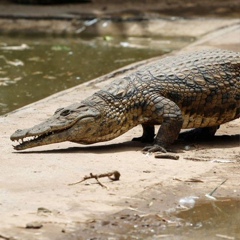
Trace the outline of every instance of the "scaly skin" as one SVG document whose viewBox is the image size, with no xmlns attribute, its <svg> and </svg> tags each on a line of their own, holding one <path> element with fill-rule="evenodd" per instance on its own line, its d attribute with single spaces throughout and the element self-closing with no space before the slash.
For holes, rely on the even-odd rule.
<svg viewBox="0 0 240 240">
<path fill-rule="evenodd" d="M 143 136 L 136 139 L 145 142 L 154 140 L 152 146 L 145 148 L 146 151 L 162 151 L 177 139 L 181 129 L 194 128 L 202 128 L 213 135 L 220 125 L 235 119 L 239 117 L 240 109 L 240 89 L 239 85 L 240 73 L 240 53 L 221 50 L 207 50 L 194 53 L 161 59 L 154 62 L 125 77 L 116 80 L 80 103 L 76 103 L 65 108 L 57 110 L 52 117 L 40 124 L 28 129 L 18 130 L 11 136 L 11 140 L 22 140 L 28 137 L 37 138 L 26 141 L 14 147 L 17 151 L 43 145 L 66 141 L 88 144 L 110 140 L 119 136 L 140 123 L 143 127 Z M 154 125 L 161 125 L 159 131 L 154 139 Z"/>
</svg>

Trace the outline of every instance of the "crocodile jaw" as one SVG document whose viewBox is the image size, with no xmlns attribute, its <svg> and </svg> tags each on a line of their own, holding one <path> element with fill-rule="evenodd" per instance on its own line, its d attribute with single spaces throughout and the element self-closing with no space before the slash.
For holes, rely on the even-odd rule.
<svg viewBox="0 0 240 240">
<path fill-rule="evenodd" d="M 33 127 L 28 129 L 18 130 L 13 133 L 10 138 L 12 141 L 16 141 L 20 144 L 13 146 L 15 150 L 23 150 L 29 148 L 45 145 L 67 141 L 80 142 L 78 143 L 86 144 L 90 143 L 88 139 L 91 139 L 89 134 L 92 134 L 91 131 L 87 132 L 86 131 L 95 121 L 100 115 L 99 111 L 93 108 L 89 107 L 84 104 L 77 104 L 79 105 L 74 104 L 66 108 L 61 109 L 56 111 L 54 115 L 45 121 Z"/>
<path fill-rule="evenodd" d="M 13 146 L 15 150 L 22 150 L 34 147 L 51 144 L 59 142 L 67 141 L 67 135 L 68 137 L 67 130 L 67 129 L 57 131 L 53 131 L 47 132 L 41 135 L 38 135 L 28 134 L 28 129 L 23 129 L 25 130 L 18 130 L 9 138 L 13 141 L 16 141 L 20 144 Z"/>
<path fill-rule="evenodd" d="M 10 138 L 12 141 L 16 141 L 20 144 L 13 146 L 15 150 L 22 150 L 34 147 L 56 143 L 67 141 L 70 141 L 79 143 L 84 144 L 88 144 L 96 142 L 91 140 L 92 138 L 88 135 L 92 133 L 86 132 L 86 128 L 84 124 L 82 124 L 83 120 L 84 122 L 88 121 L 90 125 L 94 122 L 94 118 L 92 117 L 87 117 L 85 118 L 80 120 L 74 123 L 70 126 L 55 130 L 52 130 L 51 128 L 43 133 L 34 133 L 34 135 L 31 131 L 35 128 L 41 125 L 41 124 L 38 125 L 30 129 L 17 130 Z M 46 123 L 41 123 L 44 124 Z"/>
</svg>

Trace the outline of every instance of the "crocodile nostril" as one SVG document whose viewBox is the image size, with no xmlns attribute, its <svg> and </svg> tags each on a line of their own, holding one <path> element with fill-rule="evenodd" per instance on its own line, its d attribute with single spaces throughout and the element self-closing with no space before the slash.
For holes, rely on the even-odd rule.
<svg viewBox="0 0 240 240">
<path fill-rule="evenodd" d="M 53 113 L 56 114 L 65 108 L 59 108 Z"/>
</svg>

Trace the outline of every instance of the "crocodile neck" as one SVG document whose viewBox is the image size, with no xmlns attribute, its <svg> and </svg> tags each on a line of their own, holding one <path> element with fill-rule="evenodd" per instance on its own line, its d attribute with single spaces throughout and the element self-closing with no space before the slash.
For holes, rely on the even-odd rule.
<svg viewBox="0 0 240 240">
<path fill-rule="evenodd" d="M 97 92 L 92 96 L 88 98 L 86 102 L 91 105 L 91 104 L 101 112 L 101 116 L 102 120 L 99 129 L 98 133 L 91 139 L 91 142 L 96 142 L 107 141 L 115 138 L 121 135 L 144 121 L 142 114 L 143 111 L 140 102 L 136 99 L 132 99 L 132 101 L 125 97 L 122 97 L 117 99 L 112 96 L 107 92 L 102 90 Z"/>
</svg>

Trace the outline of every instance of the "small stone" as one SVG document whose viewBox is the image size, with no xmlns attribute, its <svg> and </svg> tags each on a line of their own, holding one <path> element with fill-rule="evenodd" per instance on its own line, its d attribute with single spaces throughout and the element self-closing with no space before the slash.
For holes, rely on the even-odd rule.
<svg viewBox="0 0 240 240">
<path fill-rule="evenodd" d="M 187 145 L 183 148 L 187 151 L 188 151 L 193 149 L 197 147 L 193 145 Z"/>
<path fill-rule="evenodd" d="M 31 223 L 27 223 L 26 226 L 27 229 L 39 229 L 43 227 L 42 223 L 38 222 L 29 222 Z"/>
<path fill-rule="evenodd" d="M 37 210 L 38 213 L 51 213 L 52 211 L 48 209 L 43 207 L 39 207 Z"/>
<path fill-rule="evenodd" d="M 191 146 L 187 145 L 183 148 L 187 151 L 191 149 Z"/>
</svg>

